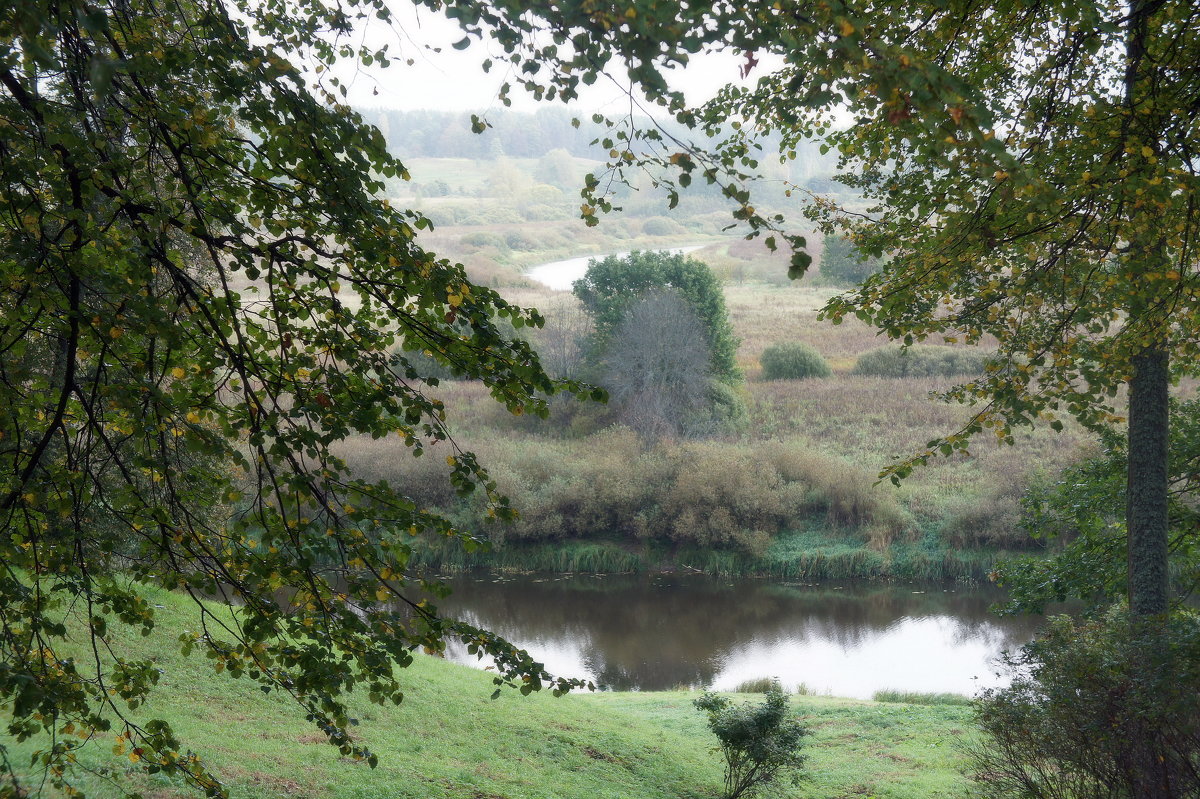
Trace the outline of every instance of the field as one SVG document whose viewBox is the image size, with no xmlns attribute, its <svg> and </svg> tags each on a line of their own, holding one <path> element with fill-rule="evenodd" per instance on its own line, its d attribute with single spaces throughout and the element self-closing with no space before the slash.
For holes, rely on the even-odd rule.
<svg viewBox="0 0 1200 799">
<path fill-rule="evenodd" d="M 415 159 L 412 183 L 396 186 L 397 202 L 413 205 L 433 217 L 436 230 L 423 234 L 422 244 L 465 265 L 470 276 L 521 305 L 540 308 L 549 320 L 544 331 L 522 331 L 555 369 L 550 353 L 573 349 L 587 322 L 570 293 L 550 290 L 523 276 L 530 266 L 561 258 L 641 248 L 705 245 L 695 253 L 721 280 L 731 323 L 740 342 L 736 358 L 746 382 L 734 392 L 740 415 L 692 440 L 642 441 L 624 434 L 614 410 L 557 397 L 549 422 L 509 416 L 492 402 L 482 384 L 446 379 L 435 391 L 446 403 L 456 442 L 476 452 L 523 517 L 510 529 L 486 524 L 486 509 L 454 496 L 446 487 L 441 457 L 412 460 L 398 441 L 349 440 L 341 451 L 364 477 L 390 480 L 497 545 L 491 556 L 469 558 L 444 546 L 421 551 L 427 566 L 619 570 L 688 567 L 714 571 L 821 577 L 983 578 L 1001 552 L 1042 548 L 1019 527 L 1020 499 L 1032 481 L 1053 481 L 1061 468 L 1089 452 L 1090 438 L 1069 422 L 1063 433 L 1018 431 L 1015 447 L 978 437 L 969 454 L 934 460 L 897 487 L 877 483 L 879 472 L 895 460 L 920 451 L 933 437 L 958 430 L 972 410 L 930 398 L 955 382 L 947 377 L 878 377 L 855 373 L 858 358 L 889 343 L 854 318 L 836 326 L 818 319 L 818 310 L 840 289 L 822 283 L 820 235 L 810 236 L 816 260 L 812 274 L 797 284 L 786 280 L 786 256 L 720 231 L 728 216 L 703 195 L 668 217 L 651 192 L 629 197 L 626 210 L 589 229 L 577 219 L 577 201 L 561 188 L 541 182 L 545 165 L 537 159 Z M 768 347 L 795 341 L 813 346 L 833 370 L 827 378 L 764 381 L 759 358 Z M 571 184 L 597 163 L 568 158 L 559 185 Z"/>
<path fill-rule="evenodd" d="M 946 377 L 885 378 L 853 373 L 860 355 L 887 344 L 869 327 L 852 319 L 836 326 L 817 318 L 819 309 L 838 289 L 807 282 L 785 285 L 747 278 L 724 282 L 725 302 L 740 345 L 736 359 L 747 380 L 739 391 L 747 412 L 739 427 L 696 441 L 643 442 L 613 430 L 614 418 L 602 407 L 557 400 L 550 422 L 511 417 L 492 404 L 482 384 L 448 380 L 437 390 L 446 403 L 457 442 L 477 452 L 524 517 L 511 529 L 481 525 L 482 509 L 462 505 L 442 487 L 438 458 L 412 463 L 397 442 L 350 441 L 345 454 L 369 477 L 404 481 L 416 496 L 446 509 L 461 525 L 488 535 L 499 547 L 491 557 L 465 558 L 446 550 L 430 555 L 430 565 L 625 570 L 687 565 L 708 570 L 811 576 L 983 577 L 999 551 L 1028 548 L 1031 542 L 1019 526 L 1019 499 L 1032 479 L 1051 480 L 1060 468 L 1088 451 L 1088 438 L 1076 428 L 1019 433 L 1016 446 L 1000 445 L 981 437 L 970 455 L 935 460 L 897 487 L 877 483 L 877 473 L 895 459 L 917 451 L 938 434 L 952 432 L 966 420 L 971 409 L 937 402 L 930 395 L 954 383 Z M 762 380 L 759 358 L 768 345 L 801 341 L 816 348 L 833 369 L 826 379 Z M 745 263 L 751 276 L 784 270 L 779 258 L 739 240 L 723 240 L 693 254 L 729 273 L 731 262 Z M 542 309 L 549 319 L 547 330 L 559 331 L 575 300 L 568 294 L 530 284 L 500 289 L 513 302 Z M 691 506 L 709 519 L 730 517 L 724 528 L 688 532 L 678 520 Z M 833 546 L 801 568 L 795 564 L 815 529 Z M 547 333 L 533 332 L 532 341 L 542 347 Z M 580 543 L 587 543 L 585 559 L 578 558 Z M 712 489 L 697 494 L 696 482 Z"/>
<path fill-rule="evenodd" d="M 137 718 L 170 718 L 180 736 L 223 778 L 235 798 L 365 799 L 369 797 L 442 797 L 450 799 L 530 799 L 576 797 L 655 799 L 717 797 L 722 767 L 702 715 L 691 706 L 696 692 L 571 694 L 557 699 L 547 695 L 523 697 L 511 690 L 490 701 L 491 683 L 486 673 L 421 655 L 405 673 L 406 699 L 399 707 L 381 707 L 360 701 L 355 706 L 361 721 L 357 734 L 380 756 L 376 770 L 342 757 L 286 700 L 261 694 L 251 683 L 213 674 L 204 658 L 179 656 L 175 639 L 192 621 L 185 599 L 160 591 L 149 598 L 160 605 L 157 629 L 148 639 L 122 628 L 114 648 L 126 657 L 153 657 L 164 675 L 152 702 L 134 712 Z M 793 707 L 813 733 L 806 739 L 807 781 L 770 794 L 785 799 L 868 796 L 914 799 L 960 796 L 967 790 L 959 744 L 973 735 L 970 709 L 961 705 L 881 703 L 816 696 L 792 696 Z M 166 778 L 141 776 L 128 759 L 111 755 L 112 740 L 97 737 L 79 758 L 84 768 L 110 767 L 117 782 L 131 781 L 147 798 L 164 799 L 194 795 Z M 110 779 L 81 772 L 80 783 L 89 796 L 105 799 L 122 795 Z M 38 741 L 10 745 L 9 755 L 21 773 Z M 24 783 L 34 785 L 39 776 L 25 771 Z"/>
</svg>

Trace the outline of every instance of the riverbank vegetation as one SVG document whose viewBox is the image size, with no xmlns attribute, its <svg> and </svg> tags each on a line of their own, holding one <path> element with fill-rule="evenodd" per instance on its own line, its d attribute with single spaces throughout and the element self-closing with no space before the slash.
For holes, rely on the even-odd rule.
<svg viewBox="0 0 1200 799">
<path fill-rule="evenodd" d="M 1040 551 L 1048 542 L 1032 539 L 1019 523 L 1021 498 L 1032 481 L 1044 481 L 1087 451 L 1087 438 L 1077 430 L 1020 435 L 1011 447 L 982 440 L 971 453 L 934 462 L 897 487 L 877 484 L 877 472 L 896 458 L 920 450 L 932 436 L 962 423 L 966 409 L 941 403 L 930 396 L 983 371 L 987 350 L 963 346 L 884 347 L 873 330 L 850 319 L 837 326 L 817 320 L 817 311 L 836 289 L 805 284 L 782 288 L 763 281 L 725 281 L 721 288 L 736 349 L 732 363 L 745 380 L 724 386 L 721 419 L 646 437 L 645 428 L 621 413 L 629 403 L 554 402 L 548 421 L 513 415 L 494 405 L 482 384 L 447 379 L 436 389 L 445 404 L 458 410 L 451 420 L 455 441 L 477 453 L 521 517 L 510 525 L 491 523 L 481 502 L 457 496 L 444 479 L 450 471 L 441 458 L 408 459 L 400 442 L 351 439 L 342 451 L 354 469 L 369 479 L 388 479 L 493 543 L 490 552 L 468 551 L 455 541 L 421 543 L 413 564 L 453 570 L 478 566 L 531 570 L 608 571 L 683 569 L 810 579 L 860 577 L 983 579 L 1003 552 Z M 515 285 L 500 290 L 517 303 L 539 307 L 548 318 L 545 328 L 527 333 L 532 344 L 571 376 L 606 376 L 587 370 L 588 315 L 570 293 Z M 827 369 L 789 378 L 775 354 L 796 352 Z M 687 256 L 700 263 L 725 258 L 732 245 L 720 242 Z M 745 261 L 761 269 L 771 255 L 751 252 Z"/>
</svg>

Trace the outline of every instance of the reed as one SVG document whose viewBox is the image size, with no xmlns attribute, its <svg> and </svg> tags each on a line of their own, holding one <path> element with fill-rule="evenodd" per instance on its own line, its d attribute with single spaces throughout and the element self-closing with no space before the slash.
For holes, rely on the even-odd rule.
<svg viewBox="0 0 1200 799">
<path fill-rule="evenodd" d="M 761 677 L 743 681 L 734 687 L 732 693 L 766 693 L 772 690 L 778 690 L 784 693 L 788 693 L 782 687 L 778 679 L 771 677 Z"/>
<path fill-rule="evenodd" d="M 487 551 L 467 552 L 458 541 L 417 544 L 409 561 L 410 569 L 417 572 L 430 571 L 456 572 L 483 569 L 498 571 L 542 572 L 627 573 L 645 571 L 646 565 L 643 556 L 614 544 L 583 542 L 560 542 L 553 544 L 531 544 L 496 547 Z"/>
<path fill-rule="evenodd" d="M 951 693 L 934 693 L 903 691 L 888 689 L 876 691 L 873 695 L 873 700 L 877 702 L 892 703 L 900 703 L 920 705 L 968 705 L 972 702 L 971 698 L 961 694 Z"/>
</svg>

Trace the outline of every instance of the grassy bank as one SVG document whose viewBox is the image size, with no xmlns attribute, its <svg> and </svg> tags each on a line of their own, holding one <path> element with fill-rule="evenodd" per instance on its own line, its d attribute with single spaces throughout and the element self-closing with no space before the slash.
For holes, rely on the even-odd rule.
<svg viewBox="0 0 1200 799">
<path fill-rule="evenodd" d="M 380 756 L 377 769 L 343 759 L 286 701 L 260 693 L 249 683 L 213 674 L 203 657 L 182 658 L 175 638 L 195 620 L 184 599 L 162 592 L 150 598 L 159 605 L 158 626 L 149 638 L 119 630 L 115 649 L 128 658 L 153 656 L 164 674 L 153 701 L 132 713 L 137 719 L 170 718 L 180 736 L 225 779 L 235 797 L 320 797 L 324 799 L 364 799 L 368 797 L 452 797 L 456 799 L 534 799 L 541 797 L 717 797 L 722 769 L 701 714 L 690 705 L 698 693 L 620 693 L 522 697 L 510 691 L 491 701 L 488 674 L 423 655 L 405 672 L 406 700 L 397 708 L 358 703 L 359 733 Z M 960 796 L 965 790 L 957 744 L 972 733 L 969 709 L 955 705 L 895 704 L 799 695 L 791 700 L 814 734 L 807 740 L 809 781 L 773 794 L 779 797 L 873 796 L 903 798 Z M 191 795 L 179 785 L 162 778 L 138 776 L 128 760 L 111 755 L 112 740 L 97 738 L 79 761 L 85 769 L 110 766 L 119 782 L 131 783 L 154 799 Z M 122 796 L 109 780 L 84 773 L 79 781 L 91 797 Z M 18 769 L 27 768 L 35 743 L 10 744 L 10 757 Z"/>
</svg>

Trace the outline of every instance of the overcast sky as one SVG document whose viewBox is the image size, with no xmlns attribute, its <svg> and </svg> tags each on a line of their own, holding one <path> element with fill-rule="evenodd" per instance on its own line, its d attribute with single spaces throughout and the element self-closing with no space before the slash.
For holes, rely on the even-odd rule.
<svg viewBox="0 0 1200 799">
<path fill-rule="evenodd" d="M 380 23 L 367 32 L 367 41 L 376 46 L 388 42 L 390 54 L 398 59 L 387 69 L 374 68 L 342 71 L 339 75 L 349 86 L 351 103 L 357 106 L 414 109 L 466 110 L 477 112 L 502 107 L 497 98 L 499 87 L 505 80 L 504 68 L 494 67 L 492 73 L 484 73 L 480 64 L 487 57 L 499 62 L 503 55 L 501 48 L 478 41 L 462 52 L 450 46 L 464 36 L 455 23 L 428 9 L 416 9 L 406 0 L 392 0 L 390 5 L 398 20 L 397 31 L 386 31 Z M 690 101 L 699 102 L 709 98 L 721 86 L 732 81 L 740 81 L 741 58 L 731 55 L 709 55 L 694 59 L 687 69 L 677 72 L 673 84 L 686 92 Z M 622 87 L 610 81 L 601 80 L 587 90 L 581 101 L 572 106 L 582 111 L 620 112 L 628 108 L 629 100 Z M 540 104 L 516 90 L 512 94 L 515 107 L 530 111 Z M 765 72 L 761 64 L 748 79 L 752 83 Z M 412 59 L 411 67 L 403 62 Z"/>
</svg>

